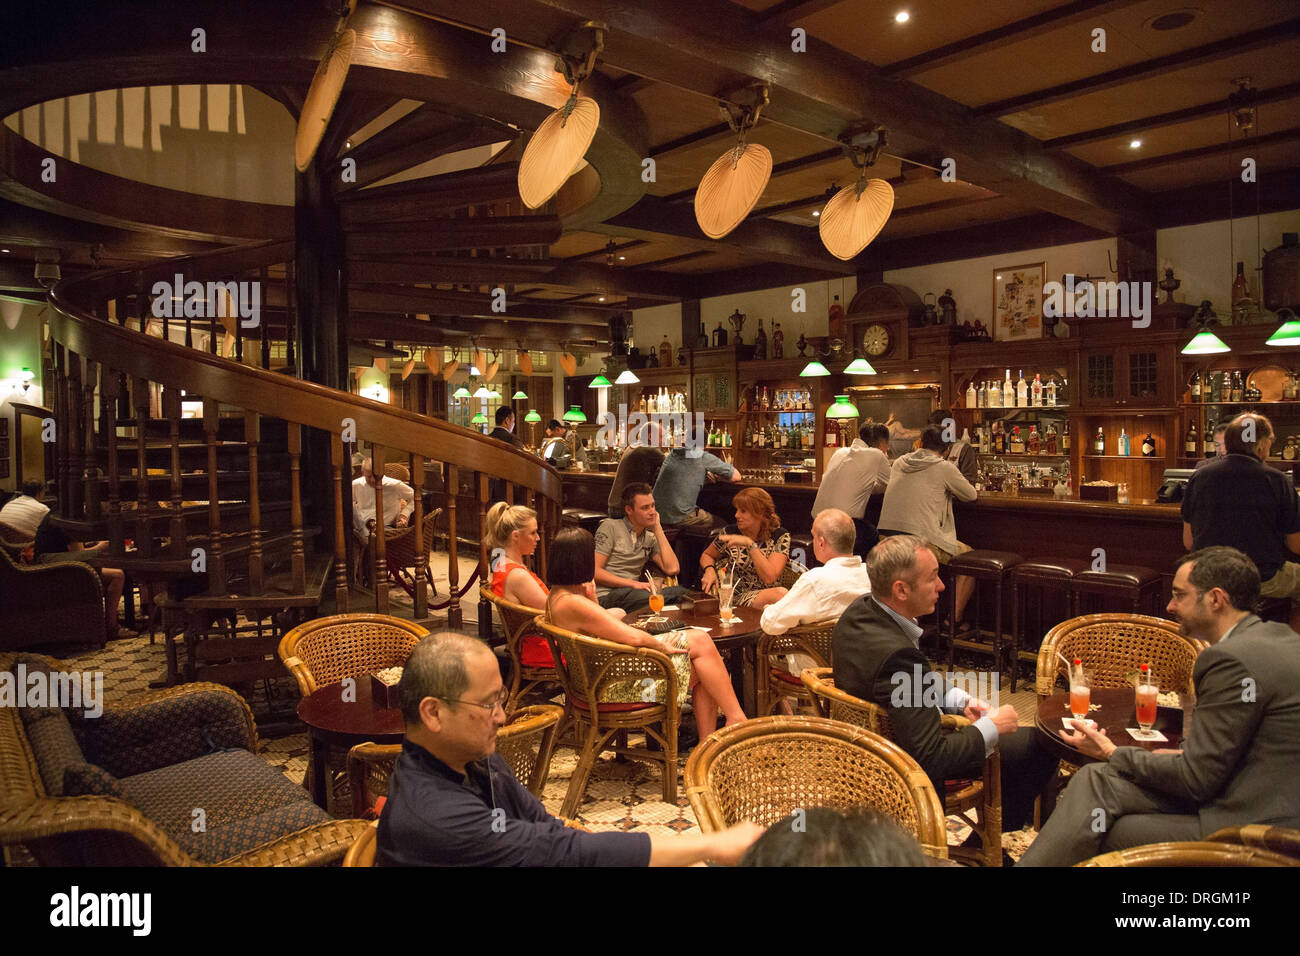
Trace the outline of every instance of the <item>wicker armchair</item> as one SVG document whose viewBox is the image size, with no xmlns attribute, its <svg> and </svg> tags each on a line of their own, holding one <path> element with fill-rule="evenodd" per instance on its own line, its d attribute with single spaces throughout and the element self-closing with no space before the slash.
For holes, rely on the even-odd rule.
<svg viewBox="0 0 1300 956">
<path fill-rule="evenodd" d="M 512 669 L 506 712 L 511 715 L 522 699 L 542 684 L 549 683 L 559 684 L 561 679 L 554 666 L 532 667 L 523 665 L 521 654 L 524 639 L 529 636 L 544 636 L 534 623 L 540 610 L 508 601 L 497 595 L 490 587 L 480 586 L 480 597 L 494 605 L 500 617 L 506 637 L 506 649 L 511 661 Z"/>
<path fill-rule="evenodd" d="M 703 832 L 715 832 L 746 819 L 767 827 L 800 808 L 824 807 L 840 809 L 869 806 L 892 818 L 917 839 L 928 856 L 947 858 L 944 813 L 933 787 L 917 763 L 894 743 L 861 728 L 819 717 L 758 717 L 715 732 L 699 745 L 687 761 L 684 778 L 688 797 Z"/>
<path fill-rule="evenodd" d="M 951 781 L 943 796 L 944 813 L 961 817 L 981 838 L 982 848 L 949 847 L 949 855 L 954 859 L 979 865 L 998 867 L 1002 865 L 1001 836 L 1002 819 L 1000 750 L 996 749 L 985 760 L 980 779 Z M 894 739 L 893 727 L 886 709 L 834 687 L 831 668 L 811 668 L 803 671 L 802 678 L 823 717 L 859 726 L 890 740 Z M 941 718 L 943 732 L 951 732 L 968 726 L 970 722 L 963 716 L 944 714 Z"/>
<path fill-rule="evenodd" d="M 291 629 L 280 641 L 277 651 L 286 668 L 294 675 L 303 696 L 308 696 L 322 686 L 339 681 L 346 677 L 358 677 L 384 668 L 403 664 L 420 639 L 429 634 L 424 628 L 412 622 L 385 615 L 357 613 L 328 616 L 311 620 Z"/>
<path fill-rule="evenodd" d="M 19 565 L 5 549 L 0 548 L 0 623 L 0 651 L 13 651 L 33 646 L 60 644 L 104 646 L 107 639 L 104 595 L 100 577 L 89 564 L 75 561 L 36 565 Z"/>
<path fill-rule="evenodd" d="M 1257 847 L 1215 842 L 1184 842 L 1180 843 L 1161 843 L 1128 848 L 1099 855 L 1075 865 L 1080 867 L 1300 867 L 1300 860 Z"/>
<path fill-rule="evenodd" d="M 802 704 L 813 706 L 812 696 L 797 675 L 790 672 L 783 662 L 771 660 L 774 655 L 800 654 L 812 658 L 815 667 L 824 668 L 831 666 L 831 638 L 837 619 L 830 619 L 798 626 L 780 635 L 763 634 L 757 645 L 756 657 L 759 674 L 757 693 L 757 715 L 768 715 L 783 697 L 797 697 Z"/>
<path fill-rule="evenodd" d="M 403 665 L 418 642 L 429 632 L 412 622 L 385 615 L 373 614 L 345 614 L 318 618 L 294 627 L 280 641 L 277 652 L 284 665 L 296 679 L 301 694 L 306 697 L 318 689 L 348 677 L 360 677 L 388 667 Z M 332 746 L 329 752 L 327 805 L 337 816 L 346 813 L 346 749 Z M 314 770 L 314 756 L 309 756 L 307 779 L 311 780 Z"/>
<path fill-rule="evenodd" d="M 0 841 L 7 853 L 25 850 L 38 864 L 56 866 L 195 865 L 251 866 L 337 865 L 364 825 L 357 821 L 331 820 L 300 789 L 256 755 L 256 728 L 246 703 L 233 690 L 217 684 L 195 683 L 159 691 L 145 692 L 107 705 L 98 720 L 74 720 L 61 709 L 0 707 Z M 0 671 L 67 670 L 61 662 L 35 655 L 0 655 Z M 93 784 L 95 795 L 62 796 L 69 778 Z M 192 808 L 204 808 L 204 827 L 195 832 Z"/>
<path fill-rule="evenodd" d="M 437 594 L 429 559 L 436 523 L 443 509 L 436 509 L 424 517 L 422 527 L 424 554 L 419 555 L 416 545 L 416 526 L 412 524 L 402 528 L 385 528 L 385 556 L 388 576 L 411 597 L 415 596 L 416 575 L 423 571 L 431 598 Z M 374 531 L 372 528 L 369 554 L 374 555 Z"/>
<path fill-rule="evenodd" d="M 1204 839 L 1209 842 L 1234 844 L 1268 850 L 1300 861 L 1300 830 L 1261 824 L 1252 824 L 1225 828 L 1214 833 Z"/>
<path fill-rule="evenodd" d="M 1057 676 L 1065 677 L 1065 666 L 1061 660 L 1079 659 L 1094 671 L 1093 688 L 1122 688 L 1130 685 L 1125 673 L 1137 671 L 1142 663 L 1150 664 L 1163 692 L 1191 693 L 1193 686 L 1192 675 L 1196 657 L 1206 644 L 1181 635 L 1178 624 L 1161 618 L 1123 613 L 1105 613 L 1079 616 L 1057 624 L 1045 636 L 1040 647 L 1037 664 L 1037 692 L 1040 702 L 1054 694 Z"/>
<path fill-rule="evenodd" d="M 566 707 L 574 724 L 580 759 L 573 775 L 559 816 L 574 818 L 596 759 L 608 748 L 617 754 L 663 765 L 663 801 L 674 804 L 677 796 L 677 736 L 680 713 L 676 701 L 679 688 L 675 669 L 666 654 L 653 648 L 628 646 L 616 642 L 588 637 L 549 623 L 542 614 L 535 621 L 548 640 L 565 695 Z M 610 680 L 630 679 L 664 681 L 664 703 L 601 703 L 597 693 Z M 658 741 L 661 751 L 610 745 L 611 738 L 631 730 L 643 730 L 648 740 Z"/>
<path fill-rule="evenodd" d="M 25 533 L 4 522 L 0 522 L 0 549 L 8 553 L 17 564 L 23 550 L 34 545 L 34 539 L 27 537 Z"/>
<path fill-rule="evenodd" d="M 519 709 L 497 733 L 496 748 L 516 777 L 529 791 L 540 798 L 548 775 L 558 725 L 563 715 L 563 708 L 553 705 L 536 705 Z M 363 818 L 372 815 L 377 798 L 387 795 L 389 779 L 396 759 L 401 754 L 401 745 L 382 745 L 369 742 L 353 746 L 347 756 L 347 771 L 352 798 L 353 816 Z"/>
</svg>

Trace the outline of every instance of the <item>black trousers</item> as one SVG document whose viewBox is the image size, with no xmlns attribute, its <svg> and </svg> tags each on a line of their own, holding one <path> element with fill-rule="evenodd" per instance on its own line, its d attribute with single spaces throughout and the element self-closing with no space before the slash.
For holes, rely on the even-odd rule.
<svg viewBox="0 0 1300 956">
<path fill-rule="evenodd" d="M 1016 733 L 1001 736 L 999 740 L 1001 755 L 1002 825 L 1003 832 L 1018 830 L 1031 821 L 1035 800 L 1056 772 L 1059 764 L 1059 759 L 1041 743 L 1039 733 L 1034 726 L 1021 726 Z"/>
<path fill-rule="evenodd" d="M 852 518 L 856 533 L 854 553 L 859 556 L 865 561 L 871 549 L 878 543 L 880 536 L 874 524 L 864 518 Z"/>
</svg>

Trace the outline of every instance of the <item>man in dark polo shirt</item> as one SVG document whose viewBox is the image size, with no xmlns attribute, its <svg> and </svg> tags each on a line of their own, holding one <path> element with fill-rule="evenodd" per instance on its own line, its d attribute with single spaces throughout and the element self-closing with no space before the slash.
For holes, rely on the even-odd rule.
<svg viewBox="0 0 1300 956">
<path fill-rule="evenodd" d="M 570 828 L 546 812 L 540 801 L 522 786 L 495 750 L 497 729 L 506 722 L 503 707 L 506 696 L 495 655 L 479 640 L 462 634 L 445 633 L 423 638 L 406 663 L 398 690 L 406 725 L 405 739 L 390 782 L 389 795 L 378 825 L 376 864 L 382 866 L 683 866 L 707 860 L 735 864 L 763 829 L 747 821 L 717 833 L 674 836 L 619 832 L 590 833 Z"/>
<path fill-rule="evenodd" d="M 1187 483 L 1181 508 L 1184 523 L 1183 543 L 1190 550 L 1223 545 L 1243 551 L 1257 566 L 1261 580 L 1261 597 L 1292 597 L 1291 628 L 1300 627 L 1300 616 L 1295 598 L 1300 596 L 1300 564 L 1288 559 L 1288 552 L 1300 552 L 1300 505 L 1293 485 L 1283 473 L 1265 464 L 1275 435 L 1270 420 L 1259 414 L 1245 413 L 1230 421 L 1223 437 L 1226 454 L 1198 468 Z"/>
<path fill-rule="evenodd" d="M 642 483 L 653 486 L 664 459 L 664 452 L 660 449 L 661 435 L 658 423 L 653 421 L 645 424 L 632 436 L 620 460 L 607 502 L 609 517 L 614 518 L 624 517 L 623 492 L 628 485 Z"/>
</svg>

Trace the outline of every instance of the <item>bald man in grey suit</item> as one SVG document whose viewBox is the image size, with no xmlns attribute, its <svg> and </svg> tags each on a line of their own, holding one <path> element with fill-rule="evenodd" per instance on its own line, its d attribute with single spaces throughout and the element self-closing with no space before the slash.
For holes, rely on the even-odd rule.
<svg viewBox="0 0 1300 956">
<path fill-rule="evenodd" d="M 1196 708 L 1181 751 L 1150 752 L 1135 746 L 1117 746 L 1103 733 L 1073 722 L 1082 732 L 1063 735 L 1082 751 L 1100 761 L 1083 767 L 1066 789 L 1056 809 L 1018 865 L 1025 866 L 1068 866 L 1106 851 L 1159 842 L 1199 840 L 1224 827 L 1256 823 L 1300 828 L 1300 786 L 1295 773 L 1300 761 L 1300 635 L 1281 623 L 1265 622 L 1249 611 L 1259 599 L 1259 573 L 1248 557 L 1236 549 L 1217 546 L 1190 553 L 1178 564 L 1169 611 L 1187 635 L 1212 644 L 1198 656 L 1194 669 Z"/>
</svg>

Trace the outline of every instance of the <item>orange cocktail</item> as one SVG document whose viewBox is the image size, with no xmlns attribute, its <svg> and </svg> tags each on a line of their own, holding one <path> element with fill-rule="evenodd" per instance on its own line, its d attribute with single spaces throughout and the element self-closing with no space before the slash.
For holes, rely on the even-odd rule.
<svg viewBox="0 0 1300 956">
<path fill-rule="evenodd" d="M 649 608 L 654 614 L 658 614 L 664 608 L 664 597 L 662 593 L 652 593 L 649 597 Z"/>
<path fill-rule="evenodd" d="M 1138 724 L 1143 731 L 1150 730 L 1156 721 L 1158 688 L 1154 685 L 1138 685 L 1136 689 L 1136 715 Z"/>
<path fill-rule="evenodd" d="M 1081 720 L 1086 719 L 1090 708 L 1090 693 L 1092 673 L 1091 668 L 1083 667 L 1080 659 L 1075 659 L 1069 675 L 1069 709 L 1072 716 L 1076 719 Z"/>
</svg>

